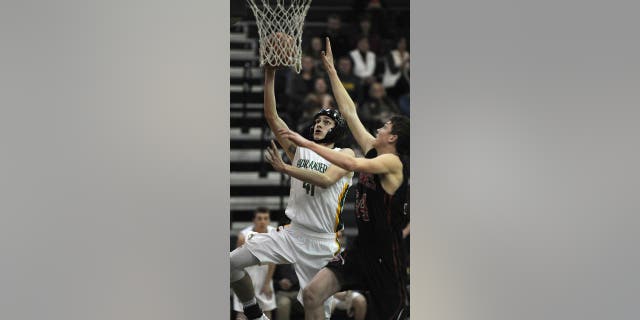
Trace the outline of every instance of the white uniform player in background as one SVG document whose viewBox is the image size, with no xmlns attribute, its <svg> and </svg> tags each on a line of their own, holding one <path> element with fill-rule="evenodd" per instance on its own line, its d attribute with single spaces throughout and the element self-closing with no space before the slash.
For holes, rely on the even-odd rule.
<svg viewBox="0 0 640 320">
<path fill-rule="evenodd" d="M 254 286 L 254 291 L 256 299 L 262 309 L 269 318 L 272 310 L 276 309 L 276 303 L 272 279 L 275 268 L 275 264 L 268 264 L 266 265 L 257 265 L 244 268 L 251 278 Z M 270 225 L 270 214 L 268 209 L 264 207 L 259 207 L 254 212 L 252 220 L 253 224 L 241 230 L 238 234 L 237 247 L 243 246 L 247 239 L 252 238 L 257 233 L 268 233 L 277 229 Z M 236 320 L 243 320 L 247 319 L 243 313 L 243 306 L 235 293 L 233 296 L 233 310 L 237 312 Z"/>
<path fill-rule="evenodd" d="M 351 317 L 355 320 L 364 320 L 366 316 L 367 308 L 367 304 L 365 296 L 357 291 L 353 291 L 349 290 L 347 291 L 339 292 L 333 295 L 332 303 L 331 307 L 332 309 L 332 313 L 337 309 L 346 311 L 347 316 Z"/>
<path fill-rule="evenodd" d="M 336 236 L 336 231 L 342 228 L 340 217 L 348 189 L 354 173 L 333 165 L 311 150 L 298 147 L 277 133 L 279 129 L 289 128 L 277 114 L 274 88 L 275 68 L 266 66 L 265 70 L 264 111 L 266 120 L 289 159 L 293 159 L 291 164 L 284 163 L 274 142 L 265 155 L 268 162 L 278 171 L 291 176 L 290 198 L 285 213 L 291 220 L 291 224 L 279 231 L 265 234 L 256 234 L 243 245 L 230 253 L 231 287 L 242 303 L 244 312 L 248 319 L 269 319 L 262 311 L 256 299 L 250 276 L 243 269 L 259 263 L 292 264 L 299 279 L 302 290 L 316 273 L 328 263 L 340 249 Z M 340 139 L 347 131 L 346 123 L 338 111 L 325 106 L 314 118 L 315 122 L 309 129 L 314 141 L 334 149 L 336 140 Z M 327 300 L 325 304 L 325 317 L 329 320 L 331 301 Z M 354 152 L 348 148 L 336 149 L 355 158 Z M 298 301 L 303 302 L 301 290 L 298 295 Z"/>
</svg>

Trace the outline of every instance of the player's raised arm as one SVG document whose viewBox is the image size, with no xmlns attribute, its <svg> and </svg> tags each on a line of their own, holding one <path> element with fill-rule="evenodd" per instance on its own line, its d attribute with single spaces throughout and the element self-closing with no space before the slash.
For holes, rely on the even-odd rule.
<svg viewBox="0 0 640 320">
<path fill-rule="evenodd" d="M 296 145 L 292 143 L 278 134 L 278 130 L 284 128 L 289 129 L 285 122 L 279 117 L 277 112 L 274 85 L 276 68 L 266 65 L 265 68 L 264 102 L 264 115 L 270 128 L 274 133 L 278 141 L 288 155 L 289 159 L 293 159 L 296 151 Z"/>
<path fill-rule="evenodd" d="M 322 61 L 325 69 L 330 80 L 333 93 L 340 112 L 345 119 L 353 136 L 365 154 L 370 150 L 375 139 L 366 129 L 358 117 L 355 104 L 344 87 L 338 76 L 337 72 L 334 66 L 333 57 L 329 38 L 327 36 L 326 41 L 326 52 L 322 52 Z"/>
<path fill-rule="evenodd" d="M 382 154 L 372 159 L 360 158 L 355 157 L 355 154 L 348 154 L 334 150 L 308 140 L 293 131 L 285 129 L 281 129 L 280 133 L 292 142 L 301 147 L 308 148 L 312 150 L 330 162 L 348 171 L 352 171 L 365 172 L 375 174 L 397 174 L 402 172 L 402 163 L 397 155 L 393 154 Z"/>
<path fill-rule="evenodd" d="M 339 179 L 348 174 L 350 174 L 350 172 L 338 166 L 331 166 L 323 173 L 318 172 L 311 170 L 296 167 L 296 166 L 284 163 L 280 155 L 274 142 L 272 140 L 271 146 L 265 156 L 266 161 L 270 163 L 276 171 L 281 172 L 300 180 L 323 188 L 327 188 L 336 183 Z M 336 152 L 345 154 L 354 157 L 355 155 L 352 149 L 346 148 Z"/>
</svg>

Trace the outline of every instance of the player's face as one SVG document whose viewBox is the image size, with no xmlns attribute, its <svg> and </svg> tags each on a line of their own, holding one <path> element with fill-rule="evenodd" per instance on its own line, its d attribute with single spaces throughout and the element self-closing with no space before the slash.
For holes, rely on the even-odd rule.
<svg viewBox="0 0 640 320">
<path fill-rule="evenodd" d="M 270 222 L 270 217 L 268 213 L 257 213 L 255 216 L 254 221 L 253 219 L 255 229 L 266 230 L 266 229 Z"/>
<path fill-rule="evenodd" d="M 389 139 L 392 135 L 391 133 L 393 126 L 391 121 L 387 121 L 381 128 L 377 129 L 375 144 L 378 145 L 390 142 Z"/>
<path fill-rule="evenodd" d="M 320 140 L 324 138 L 329 130 L 330 129 L 334 127 L 335 127 L 335 121 L 331 118 L 327 116 L 323 115 L 321 115 L 315 119 L 314 129 L 314 133 L 313 134 L 314 140 Z"/>
</svg>

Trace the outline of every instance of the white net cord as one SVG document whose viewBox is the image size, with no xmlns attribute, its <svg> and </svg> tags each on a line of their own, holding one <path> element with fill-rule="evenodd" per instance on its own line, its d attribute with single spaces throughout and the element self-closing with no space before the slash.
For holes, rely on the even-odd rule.
<svg viewBox="0 0 640 320">
<path fill-rule="evenodd" d="M 302 52 L 301 48 L 303 25 L 311 0 L 292 0 L 285 4 L 283 0 L 269 1 L 271 0 L 260 0 L 260 4 L 256 3 L 258 0 L 247 0 L 248 4 L 255 16 L 258 29 L 259 39 L 260 66 L 268 65 L 292 67 L 299 74 L 301 67 L 301 60 Z"/>
</svg>

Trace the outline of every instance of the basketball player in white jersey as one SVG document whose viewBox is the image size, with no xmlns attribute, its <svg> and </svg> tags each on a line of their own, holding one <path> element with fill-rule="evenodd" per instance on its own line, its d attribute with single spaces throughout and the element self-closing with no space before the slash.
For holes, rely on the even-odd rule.
<svg viewBox="0 0 640 320">
<path fill-rule="evenodd" d="M 275 68 L 267 66 L 265 70 L 264 109 L 265 118 L 278 141 L 292 161 L 291 165 L 285 164 L 272 141 L 272 147 L 265 156 L 275 169 L 292 177 L 289 201 L 285 212 L 291 221 L 290 225 L 278 232 L 272 232 L 265 234 L 256 234 L 243 245 L 230 253 L 231 287 L 242 303 L 244 312 L 248 319 L 268 319 L 263 313 L 256 301 L 251 278 L 243 269 L 249 266 L 266 263 L 283 264 L 293 264 L 302 290 L 317 272 L 333 258 L 340 248 L 336 238 L 336 231 L 342 227 L 340 217 L 347 191 L 350 186 L 353 173 L 334 165 L 307 148 L 298 147 L 277 133 L 281 129 L 289 128 L 277 114 L 274 88 Z M 315 122 L 310 128 L 314 141 L 327 147 L 354 157 L 354 152 L 347 148 L 343 149 L 335 148 L 335 141 L 347 132 L 346 123 L 338 110 L 324 108 L 315 117 Z M 330 300 L 325 303 L 325 318 L 330 319 Z M 302 303 L 302 296 L 300 292 L 297 299 Z"/>
<path fill-rule="evenodd" d="M 251 277 L 254 287 L 255 296 L 261 308 L 267 317 L 271 317 L 271 311 L 276 308 L 276 303 L 272 279 L 275 269 L 275 264 L 270 264 L 266 265 L 256 265 L 245 268 L 245 270 Z M 252 220 L 253 224 L 241 230 L 238 235 L 237 247 L 241 246 L 256 233 L 267 233 L 275 230 L 276 228 L 270 225 L 270 214 L 268 209 L 264 207 L 259 207 L 254 211 Z M 237 312 L 236 320 L 245 320 L 246 318 L 243 313 L 243 305 L 234 293 L 233 300 L 233 310 Z"/>
</svg>

